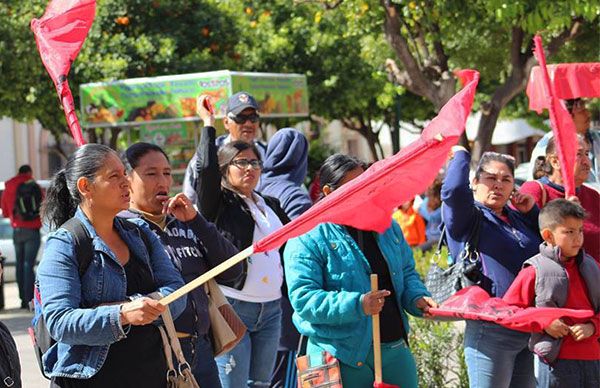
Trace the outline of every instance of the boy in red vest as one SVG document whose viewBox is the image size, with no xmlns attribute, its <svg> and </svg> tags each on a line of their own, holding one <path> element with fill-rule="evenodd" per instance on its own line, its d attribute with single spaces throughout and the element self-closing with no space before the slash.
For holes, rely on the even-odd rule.
<svg viewBox="0 0 600 388">
<path fill-rule="evenodd" d="M 553 322 L 541 333 L 532 333 L 529 344 L 531 351 L 538 355 L 539 361 L 538 387 L 600 387 L 600 265 L 583 251 L 583 222 L 586 216 L 585 210 L 579 204 L 563 199 L 557 199 L 550 202 L 540 211 L 539 220 L 540 230 L 544 241 L 540 246 L 540 253 L 525 262 L 523 268 L 503 298 L 508 303 L 522 307 L 552 307 L 593 310 L 596 314 L 592 319 L 569 321 L 565 319 L 558 319 Z"/>
</svg>

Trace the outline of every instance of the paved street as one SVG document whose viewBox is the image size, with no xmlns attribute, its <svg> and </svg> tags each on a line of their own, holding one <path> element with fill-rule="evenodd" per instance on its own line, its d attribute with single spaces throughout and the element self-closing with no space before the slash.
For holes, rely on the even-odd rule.
<svg viewBox="0 0 600 388">
<path fill-rule="evenodd" d="M 9 283 L 5 285 L 5 309 L 0 311 L 0 320 L 7 325 L 15 339 L 18 348 L 22 370 L 21 376 L 24 388 L 28 388 L 49 387 L 49 381 L 43 377 L 39 369 L 33 350 L 30 338 L 27 330 L 31 321 L 32 313 L 19 309 L 20 304 L 20 300 L 18 296 L 18 291 L 16 283 Z"/>
</svg>

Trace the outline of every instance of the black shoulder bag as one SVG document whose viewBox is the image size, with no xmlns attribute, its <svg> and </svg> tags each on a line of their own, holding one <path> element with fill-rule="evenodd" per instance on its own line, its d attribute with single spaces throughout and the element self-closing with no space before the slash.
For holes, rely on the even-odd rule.
<svg viewBox="0 0 600 388">
<path fill-rule="evenodd" d="M 442 233 L 436 251 L 432 257 L 432 262 L 424 283 L 436 302 L 442 303 L 455 293 L 463 288 L 481 283 L 482 273 L 479 268 L 480 254 L 478 250 L 478 246 L 482 222 L 484 217 L 481 210 L 475 207 L 475 222 L 468 239 L 456 262 L 446 269 L 441 268 L 438 263 L 441 257 L 441 249 L 445 244 L 447 247 L 446 226 L 443 225 Z"/>
</svg>

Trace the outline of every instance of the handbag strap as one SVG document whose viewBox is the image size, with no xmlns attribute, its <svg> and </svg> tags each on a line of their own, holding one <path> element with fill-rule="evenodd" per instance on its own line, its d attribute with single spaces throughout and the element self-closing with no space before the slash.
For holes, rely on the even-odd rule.
<svg viewBox="0 0 600 388">
<path fill-rule="evenodd" d="M 163 344 L 163 349 L 164 351 L 168 369 L 168 373 L 176 371 L 175 370 L 172 355 L 172 351 L 167 334 L 166 335 L 165 330 L 163 327 L 159 327 L 159 330 Z"/>
<path fill-rule="evenodd" d="M 168 350 L 174 352 L 177 359 L 179 365 L 178 366 L 179 373 L 182 374 L 182 370 L 186 368 L 190 369 L 190 366 L 185 359 L 175 328 L 172 316 L 169 308 L 167 307 L 161 315 L 168 338 L 168 343 L 170 345 Z M 162 295 L 158 292 L 153 293 L 148 295 L 148 297 L 158 300 L 162 299 Z M 169 360 L 169 356 L 172 359 L 171 355 L 167 356 L 167 361 Z M 167 352 L 167 348 L 165 345 L 165 352 Z M 163 345 L 165 342 L 163 339 Z M 162 329 L 161 334 L 162 336 Z"/>
<path fill-rule="evenodd" d="M 185 359 L 179 340 L 177 336 L 171 313 L 170 312 L 169 308 L 166 308 L 164 312 L 161 315 L 170 341 L 171 347 L 176 357 L 179 364 L 179 368 L 180 374 L 183 366 L 187 366 L 189 369 L 189 365 Z"/>
<path fill-rule="evenodd" d="M 460 259 L 466 260 L 467 259 L 474 263 L 480 259 L 478 249 L 480 235 L 482 222 L 484 216 L 482 211 L 476 205 L 474 208 L 475 216 L 474 223 L 468 238 L 462 251 L 460 255 Z"/>
</svg>

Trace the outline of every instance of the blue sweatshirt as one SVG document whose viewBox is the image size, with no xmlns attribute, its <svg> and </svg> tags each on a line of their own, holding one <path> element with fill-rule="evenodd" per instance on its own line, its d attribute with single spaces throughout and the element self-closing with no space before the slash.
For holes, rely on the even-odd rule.
<svg viewBox="0 0 600 388">
<path fill-rule="evenodd" d="M 305 136 L 297 130 L 292 128 L 284 128 L 277 131 L 268 143 L 264 163 L 264 167 L 257 191 L 263 194 L 277 198 L 286 214 L 291 219 L 296 218 L 310 207 L 312 203 L 307 191 L 302 186 L 307 173 L 308 161 L 308 142 Z"/>
<path fill-rule="evenodd" d="M 453 258 L 458 258 L 475 222 L 475 206 L 481 210 L 484 216 L 481 228 L 478 247 L 481 257 L 481 267 L 484 277 L 483 288 L 493 296 L 502 297 L 505 293 L 521 268 L 524 261 L 538 253 L 541 240 L 539 233 L 538 219 L 539 209 L 535 205 L 528 213 L 524 214 L 505 206 L 504 215 L 508 217 L 509 223 L 505 222 L 488 208 L 474 200 L 473 193 L 469 186 L 469 172 L 470 154 L 464 151 L 456 152 L 453 159 L 449 164 L 446 176 L 442 186 L 441 195 L 443 203 L 442 214 L 446 227 L 449 250 Z"/>
</svg>

